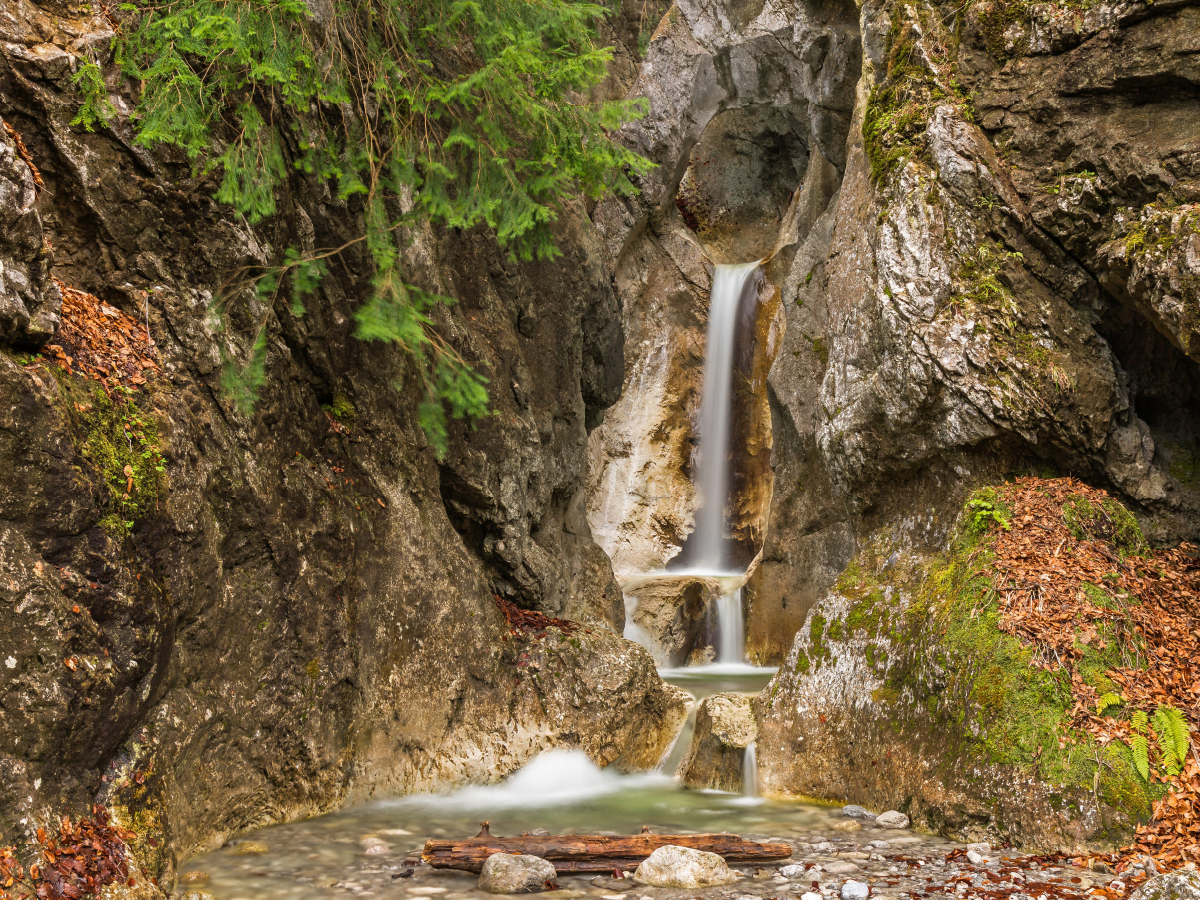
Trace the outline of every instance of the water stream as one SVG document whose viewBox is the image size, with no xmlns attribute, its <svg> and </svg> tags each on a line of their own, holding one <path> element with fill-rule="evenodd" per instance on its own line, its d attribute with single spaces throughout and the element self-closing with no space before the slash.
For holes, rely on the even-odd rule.
<svg viewBox="0 0 1200 900">
<path fill-rule="evenodd" d="M 743 794 L 684 789 L 671 775 L 691 740 L 690 731 L 681 735 L 669 759 L 659 772 L 625 775 L 595 767 L 580 750 L 559 750 L 546 752 L 499 785 L 466 787 L 452 793 L 419 795 L 378 802 L 298 822 L 266 828 L 186 863 L 179 891 L 186 898 L 189 883 L 219 900 L 312 900 L 352 896 L 373 896 L 403 900 L 495 900 L 476 887 L 476 875 L 416 865 L 424 842 L 431 837 L 472 837 L 486 818 L 494 835 L 512 835 L 542 827 L 552 833 L 637 833 L 644 824 L 659 833 L 732 832 L 751 837 L 815 841 L 844 834 L 833 826 L 846 822 L 837 807 L 751 796 L 750 780 Z M 767 683 L 771 672 L 742 665 L 698 667 L 664 671 L 663 676 L 701 698 L 717 691 L 758 691 Z M 589 875 L 559 876 L 561 890 L 542 895 L 547 900 L 616 900 L 627 884 Z M 939 839 L 888 831 L 877 836 L 937 846 L 950 844 Z M 640 886 L 624 900 L 657 894 Z M 747 748 L 747 773 L 756 772 L 752 747 Z M 754 893 L 752 885 L 737 885 L 738 894 Z M 718 900 L 726 891 L 702 891 Z M 408 869 L 416 869 L 413 877 L 400 877 Z"/>
</svg>

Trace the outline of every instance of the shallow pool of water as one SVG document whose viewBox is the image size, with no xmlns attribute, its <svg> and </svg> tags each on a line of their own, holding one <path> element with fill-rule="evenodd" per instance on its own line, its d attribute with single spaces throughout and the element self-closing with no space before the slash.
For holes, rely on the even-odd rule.
<svg viewBox="0 0 1200 900">
<path fill-rule="evenodd" d="M 656 833 L 728 832 L 806 841 L 843 834 L 832 826 L 846 823 L 839 809 L 807 803 L 747 798 L 734 794 L 684 789 L 664 772 L 627 775 L 597 768 L 581 751 L 557 750 L 542 755 L 500 785 L 468 787 L 449 794 L 412 796 L 374 803 L 315 818 L 264 829 L 187 863 L 178 890 L 199 889 L 220 900 L 309 900 L 350 895 L 395 897 L 399 900 L 463 900 L 480 896 L 475 875 L 414 865 L 426 840 L 432 837 L 472 838 L 485 818 L 493 835 L 512 835 L 543 828 L 554 834 L 587 833 L 637 833 L 647 824 Z M 771 672 L 740 667 L 708 667 L 663 674 L 699 697 L 723 690 L 758 691 L 769 679 Z M 564 889 L 549 898 L 615 897 L 613 885 L 598 885 L 594 876 L 559 876 Z M 691 734 L 682 735 L 672 757 L 680 757 Z"/>
</svg>

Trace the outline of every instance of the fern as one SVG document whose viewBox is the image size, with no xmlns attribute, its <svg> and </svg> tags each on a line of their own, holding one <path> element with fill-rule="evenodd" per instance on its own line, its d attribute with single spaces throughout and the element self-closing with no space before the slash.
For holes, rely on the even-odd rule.
<svg viewBox="0 0 1200 900">
<path fill-rule="evenodd" d="M 1122 697 L 1118 694 L 1114 692 L 1108 692 L 1101 696 L 1097 702 L 1096 715 L 1098 716 L 1103 715 L 1106 710 L 1110 707 L 1119 705 L 1124 702 Z"/>
<path fill-rule="evenodd" d="M 1149 764 L 1149 747 L 1147 737 L 1143 734 L 1136 734 L 1131 737 L 1130 745 L 1135 769 L 1143 781 L 1148 781 L 1150 773 Z"/>
<path fill-rule="evenodd" d="M 1164 769 L 1169 777 L 1174 777 L 1181 772 L 1186 761 L 1190 745 L 1190 728 L 1183 714 L 1177 709 L 1170 707 L 1159 707 L 1154 713 L 1153 726 L 1158 742 Z"/>
<path fill-rule="evenodd" d="M 607 10 L 584 0 L 333 0 L 332 14 L 317 22 L 305 0 L 141 0 L 124 6 L 135 19 L 117 38 L 117 57 L 126 74 L 143 85 L 137 113 L 138 142 L 182 147 L 201 170 L 220 173 L 218 197 L 254 223 L 277 214 L 277 190 L 296 170 L 326 181 L 341 198 L 362 197 L 362 241 L 373 269 L 373 294 L 357 312 L 359 337 L 401 345 L 414 363 L 420 393 L 419 418 L 439 456 L 445 449 L 447 416 L 473 418 L 487 412 L 486 379 L 437 335 L 429 311 L 449 298 L 419 292 L 404 275 L 400 236 L 415 224 L 438 223 L 456 228 L 489 227 L 513 257 L 546 259 L 558 255 L 550 233 L 564 200 L 579 194 L 632 193 L 633 178 L 652 169 L 651 163 L 614 141 L 610 132 L 646 111 L 646 101 L 593 102 L 583 98 L 605 75 L 611 51 L 595 44 L 596 24 Z M 292 255 L 266 276 L 272 296 L 287 278 L 292 281 L 292 309 L 298 313 L 322 274 Z M 246 379 L 229 376 L 240 401 L 253 398 L 261 381 L 257 349 Z"/>
</svg>

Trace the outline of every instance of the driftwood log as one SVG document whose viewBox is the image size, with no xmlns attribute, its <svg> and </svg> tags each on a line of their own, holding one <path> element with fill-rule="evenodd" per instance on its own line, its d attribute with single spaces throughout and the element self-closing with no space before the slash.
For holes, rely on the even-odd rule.
<svg viewBox="0 0 1200 900">
<path fill-rule="evenodd" d="M 472 839 L 456 840 L 430 839 L 425 845 L 421 858 L 433 868 L 453 868 L 478 873 L 489 856 L 498 852 L 534 855 L 551 862 L 558 873 L 604 871 L 635 867 L 655 850 L 664 845 L 677 845 L 718 854 L 730 863 L 758 863 L 789 858 L 792 853 L 791 845 L 784 843 L 757 843 L 729 833 L 674 835 L 652 834 L 645 827 L 642 834 L 626 836 L 578 835 L 525 835 L 510 837 L 492 836 L 485 821 L 481 833 Z"/>
</svg>

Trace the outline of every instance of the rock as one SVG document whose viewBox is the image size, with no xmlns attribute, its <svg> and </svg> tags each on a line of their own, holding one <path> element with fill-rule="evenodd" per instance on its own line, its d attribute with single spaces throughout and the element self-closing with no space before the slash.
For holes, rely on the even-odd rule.
<svg viewBox="0 0 1200 900">
<path fill-rule="evenodd" d="M 801 900 L 822 900 L 822 895 L 808 891 L 801 895 Z"/>
<path fill-rule="evenodd" d="M 805 875 L 806 869 L 804 865 L 796 864 L 790 864 L 779 868 L 780 874 L 788 878 L 797 878 Z"/>
<path fill-rule="evenodd" d="M 831 826 L 833 829 L 843 831 L 856 831 L 861 830 L 862 826 L 860 822 L 853 820 L 847 820 L 849 821 L 838 822 Z"/>
<path fill-rule="evenodd" d="M 757 725 L 754 713 L 752 697 L 734 693 L 717 693 L 706 697 L 699 705 L 691 743 L 677 773 L 685 785 L 694 788 L 708 788 L 740 793 L 743 788 L 745 749 L 757 737 Z"/>
<path fill-rule="evenodd" d="M 178 878 L 178 883 L 186 885 L 200 885 L 208 883 L 210 877 L 207 873 L 200 871 L 189 871 L 180 874 Z"/>
<path fill-rule="evenodd" d="M 710 615 L 715 615 L 714 605 L 721 593 L 721 586 L 716 580 L 696 577 L 655 576 L 626 581 L 623 586 L 627 601 L 633 601 L 626 614 L 633 626 L 629 632 L 649 647 L 657 665 L 670 667 L 687 665 L 692 654 L 710 649 L 706 642 Z"/>
<path fill-rule="evenodd" d="M 881 850 L 891 849 L 892 845 L 889 841 L 883 840 L 873 840 L 868 842 L 867 846 Z"/>
<path fill-rule="evenodd" d="M 872 813 L 860 806 L 851 804 L 847 805 L 842 808 L 842 813 L 846 816 L 857 819 L 872 820 L 876 820 L 876 815 Z"/>
<path fill-rule="evenodd" d="M 180 900 L 215 900 L 214 896 L 208 892 L 196 890 L 189 890 L 181 895 Z"/>
<path fill-rule="evenodd" d="M 484 862 L 478 881 L 478 888 L 491 893 L 504 894 L 537 892 L 549 889 L 557 889 L 556 873 L 553 864 L 539 857 L 523 854 L 495 853 Z"/>
<path fill-rule="evenodd" d="M 824 871 L 833 875 L 842 875 L 854 873 L 860 871 L 860 867 L 856 864 L 845 860 L 834 860 L 824 866 Z"/>
<path fill-rule="evenodd" d="M 909 827 L 910 823 L 909 817 L 897 811 L 889 810 L 876 817 L 876 824 L 882 827 L 898 829 L 905 829 Z"/>
<path fill-rule="evenodd" d="M 969 843 L 965 846 L 968 851 L 973 850 L 982 854 L 988 854 L 992 849 L 990 844 L 986 842 L 976 842 L 974 843 Z"/>
<path fill-rule="evenodd" d="M 264 843 L 253 841 L 242 841 L 235 845 L 233 852 L 238 855 L 255 855 L 267 853 L 269 848 Z"/>
<path fill-rule="evenodd" d="M 870 891 L 868 884 L 858 881 L 848 879 L 842 887 L 840 893 L 841 900 L 866 900 L 869 895 Z"/>
<path fill-rule="evenodd" d="M 966 857 L 971 864 L 976 865 L 980 865 L 985 862 L 985 858 L 978 852 L 974 850 L 967 850 Z"/>
<path fill-rule="evenodd" d="M 723 858 L 716 854 L 673 845 L 665 845 L 657 849 L 638 866 L 633 877 L 639 882 L 658 887 L 670 887 L 690 889 L 736 883 L 738 876 L 731 871 Z"/>
<path fill-rule="evenodd" d="M 1174 872 L 1154 876 L 1131 894 L 1129 900 L 1200 900 L 1200 874 L 1194 871 L 1179 870 Z"/>
</svg>

